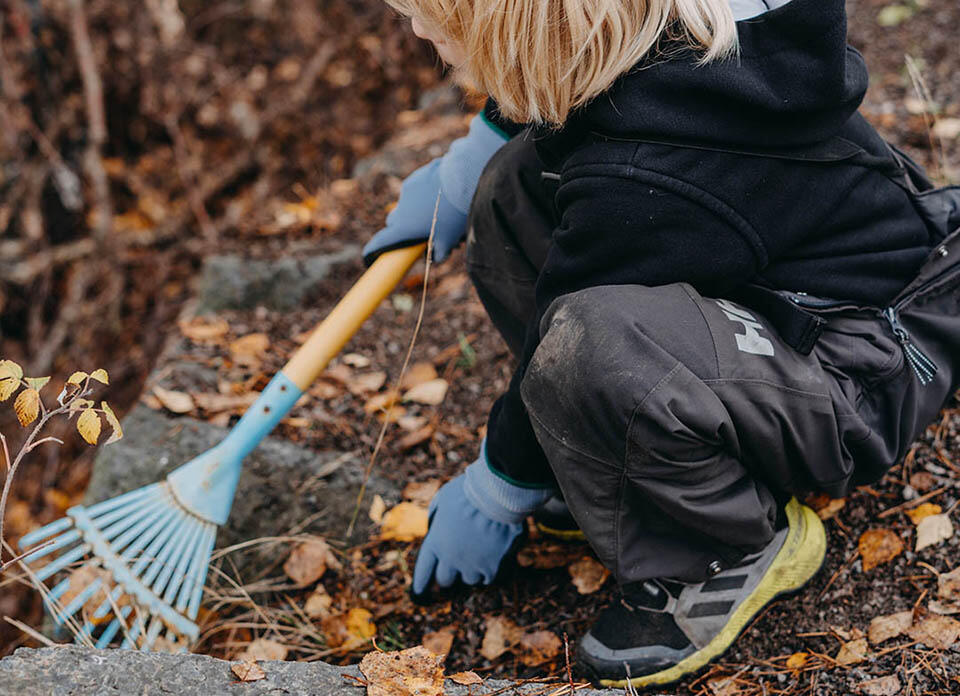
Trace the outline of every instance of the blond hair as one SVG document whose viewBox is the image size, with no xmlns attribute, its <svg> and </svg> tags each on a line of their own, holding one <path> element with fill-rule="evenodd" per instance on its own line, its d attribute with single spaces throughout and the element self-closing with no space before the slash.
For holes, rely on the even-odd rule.
<svg viewBox="0 0 960 696">
<path fill-rule="evenodd" d="M 560 126 L 571 112 L 608 89 L 615 81 L 665 42 L 698 50 L 701 63 L 723 58 L 736 51 L 737 37 L 735 24 L 728 0 L 385 0 L 398 11 L 430 25 L 444 38 L 461 44 L 467 57 L 461 73 L 479 90 L 494 97 L 503 115 L 515 121 Z"/>
</svg>

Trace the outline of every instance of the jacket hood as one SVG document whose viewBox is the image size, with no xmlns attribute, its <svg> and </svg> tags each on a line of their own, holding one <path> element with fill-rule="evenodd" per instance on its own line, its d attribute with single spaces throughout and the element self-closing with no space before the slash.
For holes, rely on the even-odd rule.
<svg viewBox="0 0 960 696">
<path fill-rule="evenodd" d="M 846 43 L 846 16 L 843 0 L 793 0 L 787 4 L 756 17 L 738 22 L 739 53 L 728 59 L 698 66 L 696 55 L 688 49 L 646 62 L 618 80 L 610 89 L 572 117 L 567 124 L 579 132 L 592 131 L 610 137 L 756 149 L 801 147 L 835 136 L 860 105 L 869 81 L 863 57 Z"/>
</svg>

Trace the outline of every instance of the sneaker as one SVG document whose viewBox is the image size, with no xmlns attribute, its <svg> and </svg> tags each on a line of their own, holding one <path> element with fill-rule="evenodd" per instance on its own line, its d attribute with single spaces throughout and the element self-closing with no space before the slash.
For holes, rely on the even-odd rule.
<svg viewBox="0 0 960 696">
<path fill-rule="evenodd" d="M 811 509 L 791 498 L 785 509 L 787 523 L 765 549 L 744 559 L 737 567 L 721 570 L 705 582 L 689 584 L 657 579 L 624 586 L 622 599 L 606 608 L 579 644 L 580 661 L 596 682 L 607 687 L 646 687 L 667 685 L 696 673 L 727 650 L 741 632 L 761 609 L 777 597 L 800 589 L 817 573 L 825 558 L 826 540 L 822 522 Z"/>
<path fill-rule="evenodd" d="M 579 528 L 562 497 L 558 494 L 552 497 L 534 513 L 534 521 L 538 530 L 545 535 L 564 541 L 585 541 L 585 535 Z"/>
</svg>

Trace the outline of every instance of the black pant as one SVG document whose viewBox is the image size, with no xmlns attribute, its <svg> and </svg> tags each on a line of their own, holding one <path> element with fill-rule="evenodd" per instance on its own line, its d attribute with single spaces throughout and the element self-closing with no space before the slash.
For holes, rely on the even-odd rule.
<svg viewBox="0 0 960 696">
<path fill-rule="evenodd" d="M 902 457 L 907 447 L 956 387 L 960 366 L 960 291 L 953 271 L 960 245 L 923 268 L 943 286 L 903 304 L 899 318 L 940 368 L 929 384 L 921 385 L 888 321 L 876 309 L 832 307 L 822 311 L 829 324 L 808 356 L 785 344 L 758 312 L 725 299 L 704 297 L 686 283 L 655 287 L 628 285 L 592 287 L 558 298 L 539 325 L 540 343 L 524 378 L 521 392 L 535 432 L 574 517 L 602 561 L 623 584 L 658 576 L 697 581 L 765 546 L 773 537 L 779 505 L 792 494 L 817 489 L 841 496 L 852 485 L 877 478 Z M 557 178 L 543 169 L 531 142 L 518 135 L 496 155 L 485 170 L 472 206 L 466 261 L 481 300 L 514 354 L 520 350 L 528 323 L 534 318 L 534 287 L 558 219 L 553 199 Z"/>
</svg>

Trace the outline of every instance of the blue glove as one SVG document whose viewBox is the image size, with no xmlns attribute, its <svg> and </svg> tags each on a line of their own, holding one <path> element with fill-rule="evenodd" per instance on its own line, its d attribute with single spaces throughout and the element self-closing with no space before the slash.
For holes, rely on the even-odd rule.
<svg viewBox="0 0 960 696">
<path fill-rule="evenodd" d="M 433 579 L 442 587 L 449 587 L 459 579 L 466 584 L 492 583 L 498 572 L 502 562 L 524 530 L 524 519 L 553 495 L 552 489 L 524 488 L 510 484 L 492 471 L 481 448 L 481 456 L 461 474 L 441 487 L 430 503 L 429 529 L 416 559 L 411 590 L 415 597 L 424 595 Z"/>
<path fill-rule="evenodd" d="M 446 154 L 417 169 L 404 180 L 397 204 L 386 218 L 386 226 L 373 236 L 363 249 L 364 262 L 369 265 L 383 252 L 424 242 L 429 238 L 438 193 L 440 196 L 433 250 L 434 261 L 439 262 L 445 260 L 466 234 L 468 212 L 478 181 L 488 161 L 506 141 L 506 136 L 479 114 L 471 120 L 468 134 L 454 141 Z"/>
</svg>

